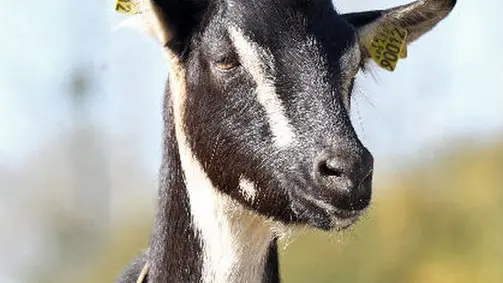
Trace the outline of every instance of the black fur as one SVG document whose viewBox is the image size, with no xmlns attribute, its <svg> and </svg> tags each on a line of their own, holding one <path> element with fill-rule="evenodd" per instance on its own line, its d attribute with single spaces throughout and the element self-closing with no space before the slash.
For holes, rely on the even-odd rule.
<svg viewBox="0 0 503 283">
<path fill-rule="evenodd" d="M 326 230 L 346 228 L 337 225 L 339 220 L 355 221 L 371 202 L 373 160 L 370 153 L 359 140 L 350 121 L 349 108 L 354 77 L 368 55 L 359 43 L 358 32 L 360 28 L 381 19 L 403 23 L 409 32 L 409 41 L 414 40 L 431 28 L 452 9 L 456 0 L 424 0 L 394 9 L 339 15 L 329 0 L 153 0 L 165 27 L 173 37 L 164 45 L 177 57 L 176 61 L 183 73 L 187 99 L 182 106 L 185 117 L 178 117 L 194 156 L 201 164 L 214 187 L 253 212 L 285 224 L 302 223 Z M 164 108 L 164 146 L 156 220 L 148 254 L 137 258 L 121 276 L 120 283 L 135 282 L 146 260 L 150 263 L 149 282 L 161 283 L 174 282 L 179 283 L 202 282 L 202 242 L 192 222 L 189 198 L 185 185 L 185 176 L 181 165 L 170 97 L 174 94 L 166 90 Z M 240 52 L 236 47 L 230 27 L 244 37 L 260 56 L 259 66 L 272 87 L 296 138 L 290 146 L 280 147 L 275 142 L 274 132 L 265 107 L 257 98 L 259 83 L 243 63 Z M 280 281 L 276 238 L 269 247 L 262 283 L 276 283 Z M 238 187 L 242 177 L 255 184 L 257 193 L 254 200 L 246 197 Z"/>
<path fill-rule="evenodd" d="M 272 242 L 268 252 L 264 273 L 263 283 L 280 283 L 279 268 L 278 250 L 277 243 L 277 239 L 274 239 Z"/>
<path fill-rule="evenodd" d="M 189 200 L 185 186 L 177 145 L 173 120 L 172 108 L 170 102 L 169 87 L 166 87 L 164 103 L 164 122 L 165 126 L 164 137 L 164 150 L 162 163 L 157 212 L 148 256 L 141 256 L 131 264 L 123 274 L 119 282 L 123 283 L 136 282 L 147 258 L 150 265 L 148 276 L 152 282 L 178 282 L 183 283 L 200 282 L 202 262 L 201 255 L 201 242 L 191 222 Z"/>
<path fill-rule="evenodd" d="M 359 28 L 373 22 L 383 15 L 383 11 L 379 10 L 376 11 L 369 11 L 357 13 L 350 13 L 343 15 L 343 18 L 356 28 Z"/>
<path fill-rule="evenodd" d="M 166 90 L 164 109 L 164 122 L 166 126 L 164 142 L 164 150 L 161 173 L 160 191 L 158 199 L 158 207 L 154 229 L 150 245 L 149 258 L 151 265 L 149 275 L 153 282 L 174 282 L 187 283 L 200 281 L 202 264 L 201 253 L 201 242 L 193 227 L 190 213 L 189 200 L 185 186 L 176 139 L 169 90 Z"/>
<path fill-rule="evenodd" d="M 122 273 L 119 278 L 117 282 L 124 283 L 136 283 L 139 277 L 142 270 L 147 262 L 147 255 L 146 253 L 142 253 L 134 259 Z M 145 283 L 148 282 L 148 274 L 144 281 Z"/>
</svg>

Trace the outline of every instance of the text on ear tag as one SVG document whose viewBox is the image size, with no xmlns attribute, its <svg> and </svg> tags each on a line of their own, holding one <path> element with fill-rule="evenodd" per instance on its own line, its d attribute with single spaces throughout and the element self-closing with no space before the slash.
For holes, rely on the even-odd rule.
<svg viewBox="0 0 503 283">
<path fill-rule="evenodd" d="M 408 33 L 406 29 L 393 25 L 387 25 L 382 27 L 377 28 L 374 35 L 371 40 L 366 43 L 366 47 L 372 59 L 381 67 L 389 71 L 394 71 L 399 59 L 407 57 L 407 50 L 406 39 Z"/>
<path fill-rule="evenodd" d="M 140 12 L 139 11 L 136 5 L 133 1 L 129 0 L 116 0 L 115 9 L 117 12 L 130 15 L 138 14 Z"/>
</svg>

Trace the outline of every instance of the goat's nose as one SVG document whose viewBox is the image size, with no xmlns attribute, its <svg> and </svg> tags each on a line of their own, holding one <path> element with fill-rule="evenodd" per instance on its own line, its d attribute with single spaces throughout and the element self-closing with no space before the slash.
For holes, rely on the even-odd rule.
<svg viewBox="0 0 503 283">
<path fill-rule="evenodd" d="M 373 157 L 367 149 L 362 149 L 359 154 L 355 154 L 340 150 L 322 154 L 318 160 L 316 171 L 318 182 L 331 193 L 335 194 L 334 201 L 337 208 L 349 210 L 361 210 L 368 206 L 370 202 L 373 165 Z"/>
</svg>

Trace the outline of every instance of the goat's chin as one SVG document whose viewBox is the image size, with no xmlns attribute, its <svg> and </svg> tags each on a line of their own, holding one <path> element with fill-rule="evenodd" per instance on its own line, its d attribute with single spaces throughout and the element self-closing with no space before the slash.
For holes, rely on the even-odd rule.
<svg viewBox="0 0 503 283">
<path fill-rule="evenodd" d="M 330 229 L 333 230 L 338 231 L 342 231 L 350 228 L 359 221 L 360 217 L 363 213 L 363 212 L 359 214 L 348 218 L 341 218 L 335 215 L 332 219 L 333 227 Z"/>
<path fill-rule="evenodd" d="M 338 216 L 334 215 L 330 216 L 329 218 L 325 220 L 319 221 L 319 219 L 307 219 L 308 223 L 312 226 L 319 229 L 326 231 L 335 231 L 340 232 L 349 229 L 355 225 L 359 220 L 361 214 L 346 218 L 342 218 Z"/>
<path fill-rule="evenodd" d="M 361 214 L 359 214 L 351 217 L 343 218 L 336 215 L 331 215 L 324 219 L 320 219 L 316 217 L 311 219 L 305 219 L 309 225 L 315 228 L 320 229 L 326 231 L 335 231 L 340 232 L 349 229 L 355 225 L 359 221 Z"/>
</svg>

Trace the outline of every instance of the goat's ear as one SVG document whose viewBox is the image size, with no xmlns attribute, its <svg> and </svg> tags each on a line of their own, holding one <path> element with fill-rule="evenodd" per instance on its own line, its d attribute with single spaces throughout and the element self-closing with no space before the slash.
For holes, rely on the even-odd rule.
<svg viewBox="0 0 503 283">
<path fill-rule="evenodd" d="M 414 41 L 424 34 L 429 31 L 438 23 L 447 16 L 456 4 L 456 0 L 421 0 L 409 4 L 389 9 L 347 14 L 342 15 L 345 20 L 354 26 L 358 33 L 359 39 L 365 56 L 370 56 L 377 61 L 372 51 L 370 46 L 373 41 L 386 41 L 386 35 L 380 36 L 387 33 L 391 37 L 395 36 L 395 40 L 400 40 L 402 44 L 399 57 L 406 57 L 406 45 Z M 392 71 L 394 67 L 392 65 L 392 69 L 384 67 Z"/>
<path fill-rule="evenodd" d="M 200 26 L 208 5 L 208 0 L 133 0 L 136 5 L 139 15 L 147 25 L 147 29 L 152 36 L 164 46 L 171 49 L 175 54 L 179 54 L 186 46 L 190 38 L 193 34 Z"/>
</svg>

